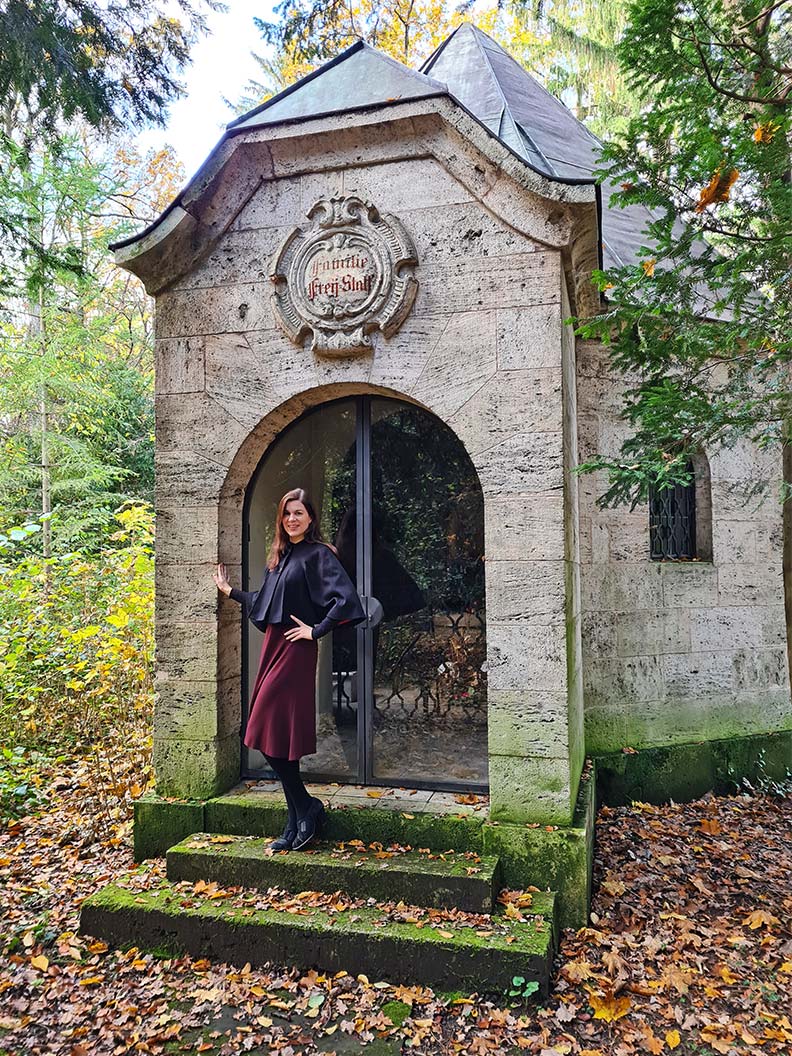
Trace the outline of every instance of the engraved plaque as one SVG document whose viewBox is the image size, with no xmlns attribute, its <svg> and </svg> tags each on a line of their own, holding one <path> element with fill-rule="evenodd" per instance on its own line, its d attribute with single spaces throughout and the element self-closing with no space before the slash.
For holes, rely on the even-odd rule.
<svg viewBox="0 0 792 1056">
<path fill-rule="evenodd" d="M 311 350 L 326 356 L 344 356 L 372 349 L 371 333 L 379 329 L 387 338 L 396 332 L 410 311 L 419 285 L 414 275 L 417 259 L 413 243 L 402 224 L 392 215 L 380 213 L 372 204 L 352 196 L 319 200 L 307 214 L 311 226 L 295 228 L 285 239 L 273 262 L 271 278 L 275 286 L 271 301 L 277 322 L 291 340 L 302 347 L 307 337 L 311 337 Z"/>
</svg>

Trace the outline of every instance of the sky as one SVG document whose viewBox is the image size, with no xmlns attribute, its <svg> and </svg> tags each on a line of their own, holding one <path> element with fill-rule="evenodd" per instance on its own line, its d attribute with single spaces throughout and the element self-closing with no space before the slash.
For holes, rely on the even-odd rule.
<svg viewBox="0 0 792 1056">
<path fill-rule="evenodd" d="M 241 97 L 249 80 L 261 80 L 261 72 L 252 56 L 253 50 L 262 55 L 266 48 L 253 22 L 254 16 L 266 20 L 272 20 L 272 0 L 224 0 L 227 12 L 210 12 L 207 19 L 209 34 L 192 48 L 192 64 L 181 74 L 187 88 L 187 95 L 170 107 L 167 129 L 147 130 L 138 134 L 137 141 L 142 150 L 171 145 L 184 165 L 187 178 L 195 173 L 219 139 L 224 128 L 236 116 L 223 101 L 223 97 L 235 101 Z"/>
</svg>

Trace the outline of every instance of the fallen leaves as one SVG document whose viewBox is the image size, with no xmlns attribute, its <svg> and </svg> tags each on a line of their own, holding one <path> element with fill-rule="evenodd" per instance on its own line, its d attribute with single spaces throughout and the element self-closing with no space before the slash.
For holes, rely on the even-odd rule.
<svg viewBox="0 0 792 1056">
<path fill-rule="evenodd" d="M 626 886 L 622 880 L 609 879 L 602 882 L 601 888 L 605 893 L 614 897 L 617 897 L 625 893 Z"/>
<path fill-rule="evenodd" d="M 719 835 L 722 831 L 718 818 L 703 818 L 698 827 L 698 831 L 712 835 Z"/>
<path fill-rule="evenodd" d="M 780 920 L 772 914 L 768 913 L 763 910 L 754 910 L 744 919 L 742 923 L 751 929 L 756 930 L 764 926 L 772 926 L 780 924 Z"/>
<path fill-rule="evenodd" d="M 595 968 L 588 960 L 580 960 L 578 961 L 569 961 L 561 967 L 561 973 L 563 977 L 573 984 L 577 984 L 591 978 L 595 975 Z"/>
<path fill-rule="evenodd" d="M 333 974 L 274 967 L 234 967 L 208 958 L 159 958 L 136 948 L 124 952 L 76 931 L 79 900 L 107 878 L 125 877 L 133 891 L 144 892 L 163 878 L 163 862 L 133 863 L 126 820 L 120 844 L 80 838 L 94 823 L 62 802 L 39 818 L 26 818 L 0 832 L 0 878 L 8 905 L 0 979 L 2 1044 L 10 1051 L 62 1051 L 70 1056 L 176 1051 L 218 1053 L 327 1051 L 332 1037 L 362 1050 L 379 1038 L 406 1052 L 493 1053 L 524 1052 L 534 1056 L 661 1056 L 665 1052 L 785 1056 L 792 1045 L 792 1028 L 784 1007 L 792 976 L 792 938 L 789 934 L 790 799 L 739 796 L 664 807 L 644 803 L 599 812 L 593 901 L 597 925 L 564 934 L 552 993 L 540 1004 L 509 1008 L 507 997 L 487 1000 L 478 992 L 448 1000 L 425 987 L 401 985 L 341 970 Z M 319 908 L 331 917 L 363 903 L 341 892 L 249 892 L 183 883 L 179 896 L 187 903 L 203 897 L 250 912 L 256 906 L 290 906 L 300 924 L 306 911 Z M 396 902 L 381 905 L 382 919 L 409 919 L 448 942 L 459 927 L 471 927 L 484 943 L 495 934 L 508 943 L 510 923 L 493 924 L 493 916 L 424 909 Z M 478 869 L 476 854 L 347 839 L 333 849 L 338 857 L 387 865 L 409 852 L 458 864 L 460 874 Z M 503 914 L 532 914 L 532 892 L 504 889 L 498 899 Z M 387 1005 L 399 1002 L 412 1014 L 388 1018 Z"/>
<path fill-rule="evenodd" d="M 683 966 L 679 966 L 675 964 L 671 964 L 663 974 L 662 981 L 668 989 L 673 988 L 678 993 L 682 995 L 688 994 L 692 982 L 695 977 L 695 973 Z"/>
<path fill-rule="evenodd" d="M 605 990 L 602 994 L 589 989 L 589 1003 L 594 1011 L 594 1018 L 604 1020 L 609 1023 L 617 1021 L 627 1015 L 631 1007 L 631 999 L 628 995 L 616 996 L 612 990 Z"/>
<path fill-rule="evenodd" d="M 733 985 L 739 981 L 738 977 L 731 970 L 727 964 L 721 964 L 716 966 L 716 974 L 728 985 Z"/>
<path fill-rule="evenodd" d="M 627 964 L 616 950 L 608 950 L 603 953 L 602 962 L 611 977 L 620 975 L 627 976 Z"/>
</svg>

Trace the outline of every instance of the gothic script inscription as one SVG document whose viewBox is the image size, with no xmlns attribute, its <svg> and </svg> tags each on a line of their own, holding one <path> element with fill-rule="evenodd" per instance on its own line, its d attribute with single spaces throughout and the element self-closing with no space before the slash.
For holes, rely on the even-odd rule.
<svg viewBox="0 0 792 1056">
<path fill-rule="evenodd" d="M 379 329 L 387 338 L 397 331 L 412 307 L 419 286 L 414 274 L 417 262 L 414 246 L 403 226 L 394 216 L 380 213 L 372 204 L 353 196 L 319 200 L 306 215 L 312 226 L 295 228 L 283 242 L 273 263 L 271 276 L 274 286 L 272 302 L 276 320 L 290 339 L 301 346 L 309 336 L 312 351 L 329 357 L 356 354 L 372 349 L 371 333 Z"/>
</svg>

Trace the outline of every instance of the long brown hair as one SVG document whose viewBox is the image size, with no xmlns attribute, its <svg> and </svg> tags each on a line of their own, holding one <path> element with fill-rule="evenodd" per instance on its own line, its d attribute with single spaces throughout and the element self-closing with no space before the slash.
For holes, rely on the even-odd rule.
<svg viewBox="0 0 792 1056">
<path fill-rule="evenodd" d="M 311 520 L 304 537 L 306 541 L 317 542 L 324 542 L 319 525 L 314 506 L 305 490 L 297 488 L 285 493 L 279 501 L 276 515 L 273 542 L 268 555 L 267 564 L 267 569 L 274 569 L 287 551 L 290 542 L 288 534 L 282 524 L 286 506 L 290 501 L 301 501 Z"/>
</svg>

